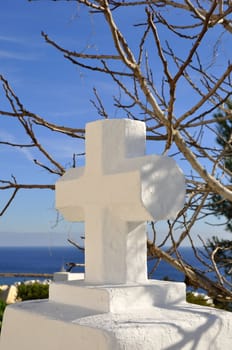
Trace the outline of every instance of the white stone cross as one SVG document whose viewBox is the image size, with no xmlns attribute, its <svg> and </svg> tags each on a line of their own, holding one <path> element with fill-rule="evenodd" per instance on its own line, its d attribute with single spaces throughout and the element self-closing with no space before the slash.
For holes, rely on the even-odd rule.
<svg viewBox="0 0 232 350">
<path fill-rule="evenodd" d="M 146 221 L 168 219 L 174 218 L 184 204 L 185 190 L 185 181 L 182 172 L 178 167 L 173 159 L 158 155 L 145 156 L 145 150 L 146 130 L 143 122 L 126 119 L 110 119 L 86 124 L 86 163 L 85 167 L 69 169 L 56 183 L 56 207 L 68 221 L 85 221 L 85 281 L 89 283 L 108 284 L 121 284 L 139 282 L 145 282 L 147 278 L 146 231 Z"/>
</svg>

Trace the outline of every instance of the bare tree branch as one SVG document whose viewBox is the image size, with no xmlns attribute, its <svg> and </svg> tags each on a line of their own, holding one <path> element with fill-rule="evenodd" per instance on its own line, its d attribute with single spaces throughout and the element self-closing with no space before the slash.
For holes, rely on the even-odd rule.
<svg viewBox="0 0 232 350">
<path fill-rule="evenodd" d="M 185 171 L 186 183 L 186 205 L 173 221 L 167 221 L 166 236 L 161 238 L 155 223 L 151 223 L 153 238 L 148 244 L 148 259 L 157 259 L 154 264 L 154 270 L 163 259 L 184 274 L 187 281 L 196 288 L 204 288 L 214 299 L 232 302 L 231 282 L 222 275 L 216 264 L 216 251 L 202 258 L 195 246 L 194 227 L 199 220 L 208 220 L 214 213 L 209 211 L 208 205 L 209 197 L 217 193 L 222 201 L 232 201 L 231 173 L 225 166 L 225 156 L 231 150 L 228 145 L 225 151 L 216 146 L 214 141 L 219 136 L 213 114 L 220 109 L 224 115 L 218 119 L 222 122 L 231 121 L 232 115 L 226 104 L 232 95 L 231 86 L 232 63 L 220 51 L 224 43 L 229 47 L 232 30 L 232 10 L 231 1 L 207 1 L 189 0 L 183 1 L 163 0 L 72 0 L 94 15 L 94 21 L 103 21 L 108 29 L 106 38 L 97 54 L 84 50 L 71 50 L 60 44 L 60 38 L 52 39 L 47 33 L 41 32 L 45 42 L 64 56 L 68 62 L 97 76 L 106 76 L 115 87 L 111 101 L 107 100 L 96 81 L 93 90 L 93 97 L 90 101 L 101 118 L 111 118 L 110 110 L 116 109 L 120 111 L 120 117 L 144 121 L 146 123 L 147 137 L 152 152 L 164 152 L 175 158 Z M 56 178 L 64 173 L 66 167 L 49 150 L 41 141 L 40 130 L 84 141 L 85 129 L 50 122 L 48 117 L 43 117 L 27 109 L 6 78 L 0 75 L 3 94 L 8 107 L 1 107 L 0 118 L 13 121 L 24 133 L 24 141 L 0 138 L 0 146 L 6 148 L 24 148 L 37 155 L 31 160 L 34 165 Z M 8 199 L 2 206 L 0 215 L 3 215 L 12 203 L 19 190 L 34 189 L 54 189 L 54 184 L 29 184 L 18 183 L 14 177 L 9 180 L 0 179 L 0 190 L 7 191 Z M 186 240 L 190 243 L 195 256 L 201 264 L 204 271 L 189 265 L 181 254 L 181 248 Z M 137 8 L 140 18 L 135 22 L 130 14 Z M 74 150 L 70 155 L 72 167 L 77 165 Z M 207 271 L 215 277 L 216 281 L 206 276 Z M 83 33 L 88 23 L 83 23 Z M 109 53 L 108 39 L 112 47 Z"/>
</svg>

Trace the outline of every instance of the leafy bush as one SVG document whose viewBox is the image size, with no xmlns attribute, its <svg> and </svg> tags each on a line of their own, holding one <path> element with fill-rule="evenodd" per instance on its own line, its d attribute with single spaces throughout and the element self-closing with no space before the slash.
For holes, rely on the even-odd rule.
<svg viewBox="0 0 232 350">
<path fill-rule="evenodd" d="M 19 285 L 18 286 L 18 298 L 23 301 L 28 300 L 40 299 L 44 299 L 48 298 L 48 294 L 49 286 L 48 284 L 42 284 L 38 282 L 34 282 L 34 283 L 27 284 L 23 283 Z"/>
<path fill-rule="evenodd" d="M 5 311 L 6 303 L 2 300 L 0 299 L 0 331 L 1 329 L 2 324 L 4 309 Z"/>
<path fill-rule="evenodd" d="M 215 308 L 220 309 L 226 310 L 227 311 L 232 312 L 232 303 L 230 302 L 224 302 L 217 301 L 213 302 L 215 303 Z"/>
<path fill-rule="evenodd" d="M 194 292 L 187 292 L 186 297 L 187 302 L 194 304 L 196 304 L 204 306 L 209 306 L 213 307 L 215 306 L 212 299 L 209 297 L 207 295 Z"/>
</svg>

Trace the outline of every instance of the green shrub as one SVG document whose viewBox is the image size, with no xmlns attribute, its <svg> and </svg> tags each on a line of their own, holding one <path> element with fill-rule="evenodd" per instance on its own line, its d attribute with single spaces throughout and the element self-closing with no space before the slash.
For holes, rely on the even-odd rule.
<svg viewBox="0 0 232 350">
<path fill-rule="evenodd" d="M 42 284 L 38 282 L 34 282 L 34 283 L 27 284 L 23 283 L 19 285 L 18 286 L 18 298 L 23 301 L 28 300 L 40 299 L 44 299 L 48 298 L 48 294 L 49 286 L 48 284 Z"/>
<path fill-rule="evenodd" d="M 4 309 L 5 311 L 6 303 L 2 300 L 0 299 L 0 331 L 1 329 L 2 324 Z"/>
<path fill-rule="evenodd" d="M 227 311 L 232 312 L 232 303 L 230 302 L 225 302 L 217 301 L 218 300 L 214 301 L 215 305 L 215 308 L 220 309 L 226 310 Z"/>
<path fill-rule="evenodd" d="M 196 304 L 204 306 L 209 306 L 213 307 L 215 306 L 212 299 L 207 296 L 208 295 L 192 292 L 187 292 L 186 297 L 187 302 L 194 304 Z"/>
</svg>

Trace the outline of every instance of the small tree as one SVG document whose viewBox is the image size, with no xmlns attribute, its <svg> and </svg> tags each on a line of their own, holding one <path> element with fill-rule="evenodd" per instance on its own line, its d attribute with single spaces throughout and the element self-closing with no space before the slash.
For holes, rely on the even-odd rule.
<svg viewBox="0 0 232 350">
<path fill-rule="evenodd" d="M 217 135 L 216 140 L 219 146 L 220 146 L 221 158 L 224 164 L 224 168 L 228 173 L 229 177 L 228 182 L 229 180 L 229 185 L 232 185 L 232 120 L 231 116 L 232 106 L 232 101 L 227 100 L 225 104 L 226 108 L 225 112 L 220 111 L 214 115 L 217 125 L 216 132 L 217 130 Z M 211 208 L 214 214 L 221 218 L 223 215 L 226 219 L 226 226 L 229 231 L 232 231 L 232 202 L 223 198 L 220 194 L 213 194 L 211 204 Z"/>
<path fill-rule="evenodd" d="M 214 236 L 212 239 L 208 240 L 207 243 L 207 250 L 209 250 L 210 254 L 210 255 L 217 266 L 218 269 L 227 275 L 231 278 L 232 276 L 232 242 L 231 240 L 219 239 L 220 238 Z"/>
<path fill-rule="evenodd" d="M 219 235 L 207 240 L 206 245 L 206 250 L 209 256 L 217 271 L 218 277 L 220 274 L 221 282 L 227 275 L 231 281 L 232 273 L 232 240 L 226 239 L 221 238 Z M 228 118 L 228 113 L 220 111 L 214 115 L 214 117 L 217 123 L 217 134 L 216 141 L 220 147 L 221 155 L 221 159 L 223 160 L 225 169 L 228 170 L 229 178 L 229 184 L 232 184 L 232 119 Z M 213 194 L 210 203 L 210 208 L 215 215 L 219 218 L 223 217 L 227 218 L 225 224 L 228 231 L 232 231 L 232 202 L 225 199 L 218 194 Z M 226 103 L 227 109 L 230 112 L 232 109 L 232 103 L 229 99 Z M 228 307 L 227 305 L 223 303 L 223 306 Z M 231 308 L 231 302 L 230 305 Z"/>
</svg>

